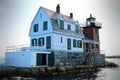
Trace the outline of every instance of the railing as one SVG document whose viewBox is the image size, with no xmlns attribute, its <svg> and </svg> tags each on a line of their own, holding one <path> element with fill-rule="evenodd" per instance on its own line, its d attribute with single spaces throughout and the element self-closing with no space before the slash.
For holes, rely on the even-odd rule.
<svg viewBox="0 0 120 80">
<path fill-rule="evenodd" d="M 77 52 L 81 52 L 82 51 L 81 48 L 68 50 L 66 46 L 56 46 L 49 48 L 51 49 L 46 49 L 46 47 L 45 46 L 41 46 L 40 48 L 40 46 L 36 46 L 24 45 L 18 45 L 16 46 L 9 46 L 6 48 L 6 52 L 22 52 L 35 51 L 47 51 L 45 52 L 52 51 L 63 51 L 74 52 L 72 51 Z"/>
<path fill-rule="evenodd" d="M 22 51 L 20 50 L 24 47 L 29 47 L 31 45 L 27 44 L 24 44 L 26 45 L 18 45 L 12 46 L 8 46 L 6 49 L 7 52 L 17 52 Z"/>
<path fill-rule="evenodd" d="M 47 51 L 56 50 L 60 50 L 64 51 L 65 50 L 63 46 L 58 47 L 60 46 L 53 47 L 49 49 L 45 49 L 47 48 L 42 46 L 40 47 L 41 46 L 37 46 L 23 45 L 17 45 L 13 46 L 9 46 L 6 48 L 6 52 L 21 52 L 25 51 L 23 52 L 34 51 Z"/>
<path fill-rule="evenodd" d="M 105 50 L 100 50 L 100 54 L 105 54 Z"/>
<path fill-rule="evenodd" d="M 95 22 L 95 26 L 101 27 L 102 25 L 102 23 L 98 22 L 95 21 L 94 24 Z M 88 26 L 92 25 L 91 24 L 87 24 L 86 22 L 80 25 L 83 27 Z"/>
</svg>

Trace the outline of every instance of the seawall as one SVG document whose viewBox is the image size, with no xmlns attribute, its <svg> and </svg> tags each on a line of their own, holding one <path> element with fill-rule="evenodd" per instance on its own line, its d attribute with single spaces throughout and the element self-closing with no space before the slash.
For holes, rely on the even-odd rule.
<svg viewBox="0 0 120 80">
<path fill-rule="evenodd" d="M 32 67 L 28 68 L 22 67 L 11 67 L 5 66 L 7 67 L 3 66 L 5 67 L 0 67 L 0 77 L 5 77 L 20 76 L 26 77 L 31 76 L 50 76 L 62 74 L 66 74 L 81 73 L 92 73 L 96 72 L 100 70 L 99 68 L 112 67 L 110 68 L 117 67 L 118 67 L 118 65 L 114 63 L 108 62 L 107 62 L 104 64 L 89 65 L 85 65 L 71 66 L 46 66 Z"/>
</svg>

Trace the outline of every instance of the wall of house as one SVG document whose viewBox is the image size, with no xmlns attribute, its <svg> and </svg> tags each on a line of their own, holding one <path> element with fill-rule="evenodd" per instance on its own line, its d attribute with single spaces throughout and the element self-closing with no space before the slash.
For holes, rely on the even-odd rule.
<svg viewBox="0 0 120 80">
<path fill-rule="evenodd" d="M 74 37 L 72 36 L 68 36 L 68 34 L 66 35 L 67 34 L 62 35 L 64 34 L 60 35 L 62 34 L 55 34 L 53 33 L 53 29 L 51 23 L 51 21 L 49 17 L 46 13 L 43 8 L 40 8 L 37 13 L 33 21 L 32 21 L 29 35 L 30 37 L 30 43 L 32 47 L 32 39 L 36 39 L 37 41 L 37 45 L 35 46 L 33 46 L 42 50 L 46 50 L 46 38 L 47 36 L 51 36 L 51 49 L 49 50 L 66 50 L 67 52 L 67 38 L 70 38 L 71 40 L 71 51 L 82 52 L 83 52 L 83 47 L 79 48 L 76 47 L 75 49 L 73 46 L 73 39 L 80 40 L 82 40 L 83 36 L 78 36 L 74 35 Z M 78 23 L 77 21 L 75 25 L 75 23 L 66 22 L 62 16 L 61 16 L 59 21 L 58 19 L 58 25 L 60 28 L 60 20 L 63 20 L 64 22 L 64 29 L 67 29 L 68 25 L 71 25 L 71 31 L 74 31 L 75 33 L 76 29 L 76 25 L 78 25 Z M 38 44 L 38 39 L 41 37 L 45 38 L 44 39 L 44 45 L 40 46 Z M 46 21 L 48 22 L 47 30 L 43 30 L 43 22 Z M 34 32 L 34 25 L 37 24 L 38 24 L 39 28 L 37 32 Z M 61 41 L 61 36 L 63 40 L 62 44 L 61 42 L 60 39 Z M 69 35 L 71 35 L 70 32 Z"/>
<path fill-rule="evenodd" d="M 46 34 L 39 35 L 31 37 L 30 42 L 31 45 L 32 43 L 32 39 L 37 39 L 37 46 L 32 46 L 37 49 L 39 48 L 39 50 L 44 51 L 46 50 L 46 37 L 51 36 L 51 46 L 52 48 L 53 40 L 53 36 L 52 35 L 54 34 L 50 33 L 46 33 Z M 44 39 L 44 45 L 40 46 L 38 44 L 38 39 L 40 38 L 43 37 Z"/>
<path fill-rule="evenodd" d="M 31 24 L 29 35 L 31 37 L 33 37 L 34 35 L 34 37 L 39 35 L 46 34 L 52 32 L 52 27 L 51 22 L 49 17 L 46 13 L 43 8 L 40 8 L 37 13 Z M 48 23 L 48 28 L 47 26 L 48 29 L 47 30 L 43 30 L 43 22 L 44 22 L 47 21 Z M 38 24 L 38 32 L 34 32 L 34 29 L 33 31 L 34 28 L 33 27 L 35 26 L 33 25 Z"/>
<path fill-rule="evenodd" d="M 33 65 L 36 65 L 36 54 L 35 54 L 31 52 L 6 52 L 5 55 L 5 64 L 8 66 L 12 66 L 25 67 L 29 67 Z"/>
<path fill-rule="evenodd" d="M 67 35 L 54 33 L 53 36 L 53 42 L 52 46 L 53 50 L 67 51 L 70 52 L 83 52 L 83 43 L 82 38 L 76 36 L 76 37 L 71 36 L 73 35 Z M 73 39 L 75 39 L 77 41 L 77 40 L 81 40 L 82 42 L 82 47 L 81 48 L 75 47 L 73 47 Z M 68 50 L 67 47 L 67 38 L 71 39 L 71 50 Z M 61 39 L 62 37 L 62 41 Z M 77 47 L 77 43 L 76 44 Z"/>
<path fill-rule="evenodd" d="M 57 50 L 64 51 L 62 50 L 67 51 L 72 52 L 70 51 L 75 52 L 83 52 L 83 42 L 81 37 L 77 37 L 70 35 L 63 34 L 57 33 L 50 33 L 52 34 L 47 34 L 36 36 L 31 38 L 32 41 L 33 38 L 37 39 L 37 46 L 35 46 L 33 47 L 37 49 L 38 47 L 39 49 L 39 50 L 43 51 L 48 50 Z M 77 42 L 77 40 L 81 40 L 82 42 L 82 47 L 81 48 L 75 47 L 73 47 L 73 40 L 74 38 Z M 47 36 L 51 36 L 51 49 L 46 49 L 46 38 Z M 44 39 L 44 45 L 43 46 L 39 46 L 38 43 L 38 39 L 41 37 L 45 38 Z M 68 50 L 67 47 L 67 38 L 71 39 L 71 50 Z M 76 41 L 76 45 L 77 47 L 77 43 Z"/>
</svg>

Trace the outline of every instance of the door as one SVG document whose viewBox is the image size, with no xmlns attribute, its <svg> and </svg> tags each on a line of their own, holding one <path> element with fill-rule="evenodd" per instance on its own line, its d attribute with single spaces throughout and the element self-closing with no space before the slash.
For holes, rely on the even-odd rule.
<svg viewBox="0 0 120 80">
<path fill-rule="evenodd" d="M 46 49 L 50 49 L 51 47 L 51 36 L 47 36 L 49 37 L 46 37 Z"/>
<path fill-rule="evenodd" d="M 50 66 L 54 66 L 55 64 L 55 56 L 53 52 L 50 53 L 52 54 L 48 54 L 48 65 Z"/>
<path fill-rule="evenodd" d="M 37 57 L 36 62 L 36 64 L 37 66 L 42 65 L 42 54 L 37 54 L 36 59 Z"/>
<path fill-rule="evenodd" d="M 42 65 L 46 65 L 46 54 L 42 54 Z"/>
<path fill-rule="evenodd" d="M 46 65 L 46 54 L 40 54 L 38 53 L 36 57 L 37 58 L 36 61 L 36 65 L 38 66 L 42 65 Z"/>
<path fill-rule="evenodd" d="M 70 50 L 71 50 L 71 39 L 68 38 L 67 41 L 67 49 Z"/>
</svg>

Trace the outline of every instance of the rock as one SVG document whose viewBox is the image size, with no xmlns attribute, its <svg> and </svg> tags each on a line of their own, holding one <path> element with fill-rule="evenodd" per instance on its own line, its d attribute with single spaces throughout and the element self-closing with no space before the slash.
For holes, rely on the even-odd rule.
<svg viewBox="0 0 120 80">
<path fill-rule="evenodd" d="M 11 80 L 22 80 L 22 77 L 12 77 Z"/>
<path fill-rule="evenodd" d="M 75 69 L 73 66 L 66 66 L 65 69 L 67 71 L 69 71 Z"/>
<path fill-rule="evenodd" d="M 33 75 L 39 75 L 39 71 L 38 67 L 31 67 L 32 76 Z"/>
<path fill-rule="evenodd" d="M 63 67 L 57 67 L 57 71 L 60 72 L 65 72 L 65 68 Z"/>
<path fill-rule="evenodd" d="M 105 67 L 113 68 L 118 67 L 120 67 L 118 65 L 112 62 L 110 62 L 106 61 L 105 63 Z"/>
<path fill-rule="evenodd" d="M 54 76 L 58 74 L 57 72 L 56 72 L 50 73 Z"/>
<path fill-rule="evenodd" d="M 29 68 L 17 68 L 17 74 L 26 76 L 31 74 L 31 69 Z"/>
<path fill-rule="evenodd" d="M 57 72 L 56 67 L 54 66 L 52 67 L 47 67 L 47 72 L 50 73 Z"/>
<path fill-rule="evenodd" d="M 46 73 L 45 69 L 46 68 L 42 67 L 37 68 L 39 69 L 39 73 Z"/>
</svg>

